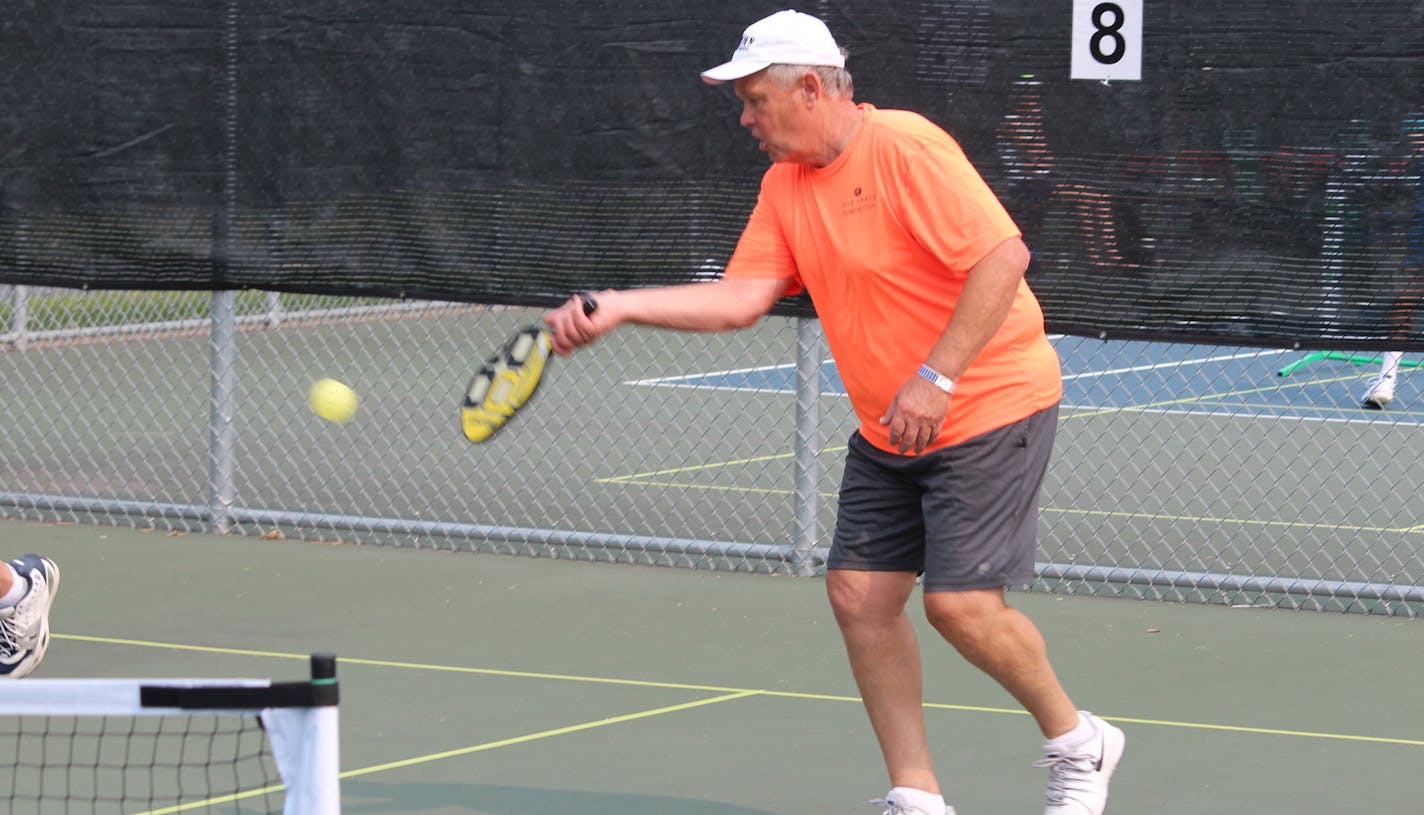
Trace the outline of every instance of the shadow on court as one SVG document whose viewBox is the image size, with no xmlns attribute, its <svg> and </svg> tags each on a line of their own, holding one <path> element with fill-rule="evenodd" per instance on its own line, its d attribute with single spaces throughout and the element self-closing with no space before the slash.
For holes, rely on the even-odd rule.
<svg viewBox="0 0 1424 815">
<path fill-rule="evenodd" d="M 884 794 L 887 782 L 824 599 L 822 580 L 529 559 L 419 549 L 325 544 L 0 521 L 7 556 L 35 550 L 56 558 L 65 577 L 53 615 L 55 638 L 37 677 L 305 677 L 307 654 L 328 650 L 340 656 L 343 798 L 347 813 L 474 813 L 486 815 L 793 815 L 879 812 L 861 803 Z M 1079 704 L 1119 723 L 1130 739 L 1108 812 L 1194 815 L 1206 809 L 1270 815 L 1364 811 L 1416 812 L 1424 795 L 1424 627 L 1408 619 L 1014 593 L 1012 600 L 1044 630 L 1060 676 Z M 915 610 L 926 652 L 926 717 L 942 780 L 960 815 L 1041 812 L 1044 775 L 1033 767 L 1040 741 L 1030 719 L 998 688 L 939 644 Z"/>
</svg>

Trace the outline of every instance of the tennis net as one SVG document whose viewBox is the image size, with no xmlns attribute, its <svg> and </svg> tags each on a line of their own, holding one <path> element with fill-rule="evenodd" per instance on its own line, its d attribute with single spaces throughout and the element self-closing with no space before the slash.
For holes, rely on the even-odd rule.
<svg viewBox="0 0 1424 815">
<path fill-rule="evenodd" d="M 30 679 L 10 684 L 0 696 L 0 785 L 8 786 L 8 801 L 0 800 L 0 811 L 21 815 L 75 813 L 149 815 L 195 811 L 244 814 L 339 815 L 337 687 L 334 655 L 313 655 L 310 681 L 179 679 Z"/>
</svg>

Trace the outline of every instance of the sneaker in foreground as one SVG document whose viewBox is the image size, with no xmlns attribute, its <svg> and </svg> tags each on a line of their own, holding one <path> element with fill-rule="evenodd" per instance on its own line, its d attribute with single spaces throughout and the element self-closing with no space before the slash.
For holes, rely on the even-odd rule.
<svg viewBox="0 0 1424 815">
<path fill-rule="evenodd" d="M 1045 815 L 1101 815 L 1106 808 L 1110 778 L 1121 759 L 1125 748 L 1125 735 L 1120 729 L 1084 710 L 1081 715 L 1093 722 L 1097 730 L 1093 740 L 1078 752 L 1048 755 L 1034 766 L 1049 768 L 1050 774 L 1047 791 Z"/>
<path fill-rule="evenodd" d="M 1396 377 L 1380 375 L 1369 381 L 1361 402 L 1361 407 L 1368 409 L 1381 410 L 1395 398 Z"/>
<path fill-rule="evenodd" d="M 956 815 L 954 808 L 945 804 L 936 795 L 933 803 L 935 809 L 932 811 L 912 803 L 899 791 L 903 788 L 897 788 L 892 789 L 883 799 L 874 799 L 866 803 L 873 805 L 885 807 L 881 815 L 935 815 L 939 810 L 939 806 L 943 805 L 943 815 Z"/>
<path fill-rule="evenodd" d="M 49 643 L 49 611 L 59 586 L 59 570 L 52 560 L 36 555 L 27 555 L 9 562 L 15 571 L 30 584 L 28 591 L 15 607 L 0 609 L 0 678 L 20 678 L 32 672 L 43 659 Z"/>
</svg>

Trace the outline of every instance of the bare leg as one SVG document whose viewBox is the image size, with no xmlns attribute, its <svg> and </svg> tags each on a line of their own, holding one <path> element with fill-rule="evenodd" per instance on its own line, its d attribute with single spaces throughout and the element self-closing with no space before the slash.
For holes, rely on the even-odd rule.
<svg viewBox="0 0 1424 815">
<path fill-rule="evenodd" d="M 1079 717 L 1075 706 L 1060 684 L 1049 662 L 1044 640 L 1036 627 L 1024 614 L 1006 604 L 1002 588 L 959 592 L 926 592 L 924 596 L 927 617 L 936 630 L 967 660 L 999 683 L 1033 716 L 1045 738 L 1054 738 L 1066 734 L 1077 725 Z"/>
<path fill-rule="evenodd" d="M 911 787 L 936 794 L 941 792 L 933 768 L 924 724 L 921 662 L 915 631 L 905 609 L 916 578 L 913 572 L 878 572 L 829 569 L 826 584 L 831 605 L 844 639 L 852 671 L 882 752 L 892 786 Z"/>
</svg>

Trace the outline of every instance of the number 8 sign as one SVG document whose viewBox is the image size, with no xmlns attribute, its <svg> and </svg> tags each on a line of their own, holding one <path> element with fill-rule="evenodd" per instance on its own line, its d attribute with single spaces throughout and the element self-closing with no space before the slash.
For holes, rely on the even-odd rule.
<svg viewBox="0 0 1424 815">
<path fill-rule="evenodd" d="M 1141 79 L 1142 0 L 1073 0 L 1071 79 L 1080 79 L 1137 81 Z"/>
</svg>

